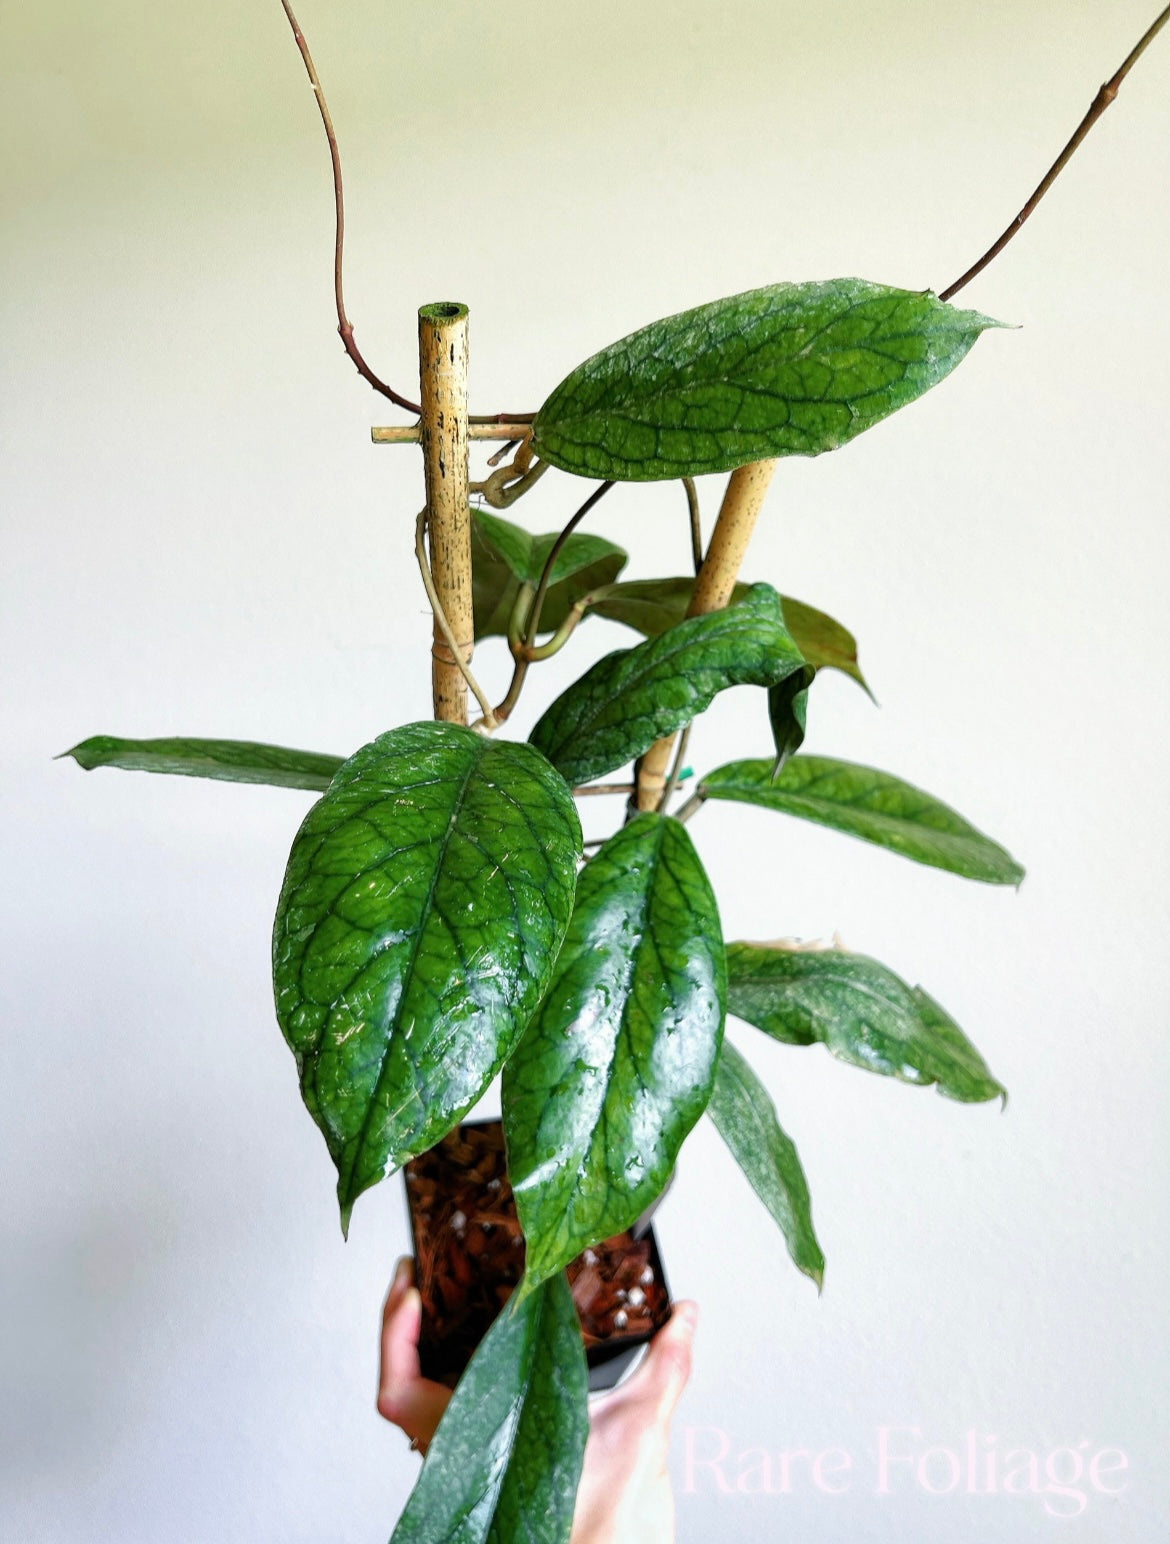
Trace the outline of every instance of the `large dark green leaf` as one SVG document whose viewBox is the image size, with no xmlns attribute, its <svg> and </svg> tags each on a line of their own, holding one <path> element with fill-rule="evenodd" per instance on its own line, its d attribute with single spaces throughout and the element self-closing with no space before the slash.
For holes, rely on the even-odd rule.
<svg viewBox="0 0 1170 1544">
<path fill-rule="evenodd" d="M 604 657 L 555 701 L 538 722 L 529 738 L 572 784 L 583 783 L 625 764 L 645 751 L 656 739 L 673 732 L 697 716 L 720 690 L 736 684 L 773 685 L 805 664 L 783 621 L 779 597 L 770 586 L 759 584 L 736 606 L 685 621 L 654 639 Z"/>
<path fill-rule="evenodd" d="M 749 1065 L 729 1041 L 724 1040 L 707 1112 L 756 1193 L 782 1231 L 790 1256 L 797 1267 L 821 1288 L 825 1261 L 813 1227 L 807 1182 L 793 1142 L 780 1127 L 771 1098 Z"/>
<path fill-rule="evenodd" d="M 597 614 L 627 625 L 648 637 L 656 636 L 685 620 L 694 584 L 693 578 L 675 577 L 655 580 L 626 581 L 613 585 L 591 607 Z M 835 668 L 850 677 L 869 692 L 858 663 L 857 644 L 851 633 L 832 617 L 791 597 L 780 596 L 785 624 L 805 661 L 814 668 Z M 750 591 L 751 585 L 737 582 L 730 604 L 738 604 Z"/>
<path fill-rule="evenodd" d="M 510 1175 L 526 1240 L 528 1283 L 543 1281 L 591 1244 L 628 1228 L 663 1189 L 683 1140 L 702 1112 L 710 1092 L 722 1033 L 725 982 L 722 940 L 717 906 L 707 878 L 684 827 L 669 817 L 643 813 L 610 838 L 580 874 L 573 917 L 549 992 L 519 1046 L 504 1067 L 502 1102 Z"/>
<path fill-rule="evenodd" d="M 418 1481 L 392 1537 L 391 1544 L 568 1544 L 588 1429 L 586 1361 L 578 1318 L 565 1279 L 558 1275 L 537 1292 L 503 1309 L 473 1356 L 439 1424 Z"/>
<path fill-rule="evenodd" d="M 707 797 L 751 804 L 816 822 L 883 847 L 915 861 L 979 881 L 1000 884 L 1019 884 L 1025 872 L 1007 851 L 937 799 L 890 774 L 856 764 L 829 758 L 800 755 L 792 757 L 774 780 L 772 760 L 746 760 L 725 765 L 703 778 L 698 791 Z"/>
<path fill-rule="evenodd" d="M 840 950 L 798 950 L 741 943 L 727 945 L 728 1011 L 778 1040 L 799 1046 L 822 1042 L 834 1056 L 860 1068 L 916 1084 L 937 1084 L 940 1092 L 961 1102 L 979 1102 L 1006 1095 L 973 1045 L 940 1005 L 919 988 L 912 989 L 890 970 L 869 957 Z"/>
<path fill-rule="evenodd" d="M 444 724 L 420 723 L 386 733 L 349 759 L 303 823 L 292 848 L 273 931 L 273 966 L 278 1018 L 297 1059 L 304 1101 L 323 1132 L 338 1170 L 343 1227 L 357 1195 L 445 1134 L 479 1097 L 524 1029 L 547 984 L 571 911 L 581 834 L 569 790 L 533 749 Z"/>
<path fill-rule="evenodd" d="M 941 381 L 964 357 L 984 329 L 1000 325 L 976 312 L 957 310 L 929 293 L 900 290 L 854 278 L 821 282 L 779 284 L 737 295 L 655 322 L 599 352 L 573 371 L 547 398 L 534 422 L 535 450 L 547 463 L 589 478 L 647 480 L 726 471 L 747 462 L 789 455 L 815 455 L 842 445 Z"/>
<path fill-rule="evenodd" d="M 197 777 L 235 782 L 317 790 L 325 790 L 344 758 L 253 742 L 190 738 L 135 740 L 98 735 L 82 742 L 62 755 L 73 757 L 85 770 L 106 767 Z"/>
<path fill-rule="evenodd" d="M 522 583 L 536 589 L 557 533 L 533 536 L 521 527 L 482 510 L 473 511 L 472 534 L 474 627 L 476 637 L 505 634 Z M 569 537 L 555 561 L 541 614 L 541 630 L 558 628 L 575 602 L 596 588 L 610 584 L 627 564 L 627 554 L 621 548 L 599 536 L 577 532 Z"/>
</svg>

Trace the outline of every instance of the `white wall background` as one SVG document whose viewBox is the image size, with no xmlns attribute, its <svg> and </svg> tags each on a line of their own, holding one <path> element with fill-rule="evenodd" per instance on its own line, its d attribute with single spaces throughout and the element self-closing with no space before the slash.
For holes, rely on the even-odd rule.
<svg viewBox="0 0 1170 1544">
<path fill-rule="evenodd" d="M 92 732 L 242 736 L 341 752 L 428 710 L 424 605 L 409 548 L 421 477 L 413 452 L 369 446 L 368 426 L 388 416 L 352 372 L 332 334 L 328 168 L 312 102 L 277 5 L 41 2 L 3 12 L 4 680 L 2 1361 L 0 1535 L 19 1541 L 373 1541 L 387 1537 L 416 1467 L 403 1438 L 373 1414 L 376 1329 L 382 1289 L 407 1233 L 397 1181 L 364 1199 L 342 1247 L 329 1164 L 272 1017 L 268 926 L 291 836 L 310 799 L 296 793 L 80 770 L 49 758 Z M 846 1494 L 819 1494 L 798 1465 L 791 1495 L 717 1494 L 709 1469 L 680 1498 L 680 1538 L 844 1544 L 1059 1539 L 1145 1544 L 1166 1538 L 1167 906 L 1167 300 L 1170 38 L 1154 47 L 1029 230 L 964 299 L 1024 328 L 988 336 L 943 388 L 837 456 L 781 468 L 749 570 L 837 614 L 857 632 L 880 712 L 839 677 L 818 682 L 809 748 L 886 766 L 948 799 L 1028 863 L 1020 894 L 973 886 L 811 827 L 713 806 L 692 827 L 717 884 L 729 936 L 842 935 L 932 989 L 968 1029 L 1012 1094 L 1009 1110 L 959 1107 L 740 1031 L 804 1157 L 829 1266 L 822 1300 L 801 1277 L 711 1131 L 693 1136 L 660 1228 L 672 1283 L 704 1311 L 674 1457 L 683 1490 L 687 1428 L 703 1454 L 724 1431 L 731 1449 L 845 1448 L 855 1464 Z M 474 5 L 311 4 L 301 14 L 329 90 L 350 177 L 350 306 L 371 361 L 409 385 L 417 304 L 458 297 L 472 306 L 475 406 L 529 408 L 585 354 L 655 316 L 763 282 L 843 274 L 941 288 L 1006 221 L 1155 9 L 1151 0 L 947 6 L 867 0 Z M 1040 1495 L 927 1494 L 906 1466 L 876 1495 L 877 1429 L 926 1448 L 1123 1450 L 1123 1493 L 1055 1518 Z M 614 492 L 597 520 L 631 547 L 630 576 L 686 567 L 678 489 Z M 757 702 L 745 691 L 723 700 L 693 741 L 695 766 L 763 751 Z M 542 668 L 528 703 L 630 634 L 592 622 L 573 657 Z M 519 517 L 551 529 L 580 496 L 570 479 L 550 474 Z M 499 647 L 481 651 L 484 676 L 505 680 Z"/>
</svg>

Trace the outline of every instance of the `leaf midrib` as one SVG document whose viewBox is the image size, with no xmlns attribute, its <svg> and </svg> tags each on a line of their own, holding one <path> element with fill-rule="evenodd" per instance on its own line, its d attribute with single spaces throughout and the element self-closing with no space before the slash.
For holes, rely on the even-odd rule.
<svg viewBox="0 0 1170 1544">
<path fill-rule="evenodd" d="M 470 759 L 451 808 L 446 828 L 439 840 L 437 853 L 419 923 L 413 938 L 407 963 L 401 977 L 403 985 L 393 1014 L 387 1025 L 375 1080 L 368 1099 L 359 1132 L 353 1143 L 345 1180 L 346 1204 L 357 1198 L 349 1194 L 358 1160 L 365 1146 L 374 1110 L 381 1094 L 388 1062 L 407 995 L 407 985 L 413 976 L 423 936 L 429 924 L 439 878 L 469 784 L 479 767 L 484 747 L 472 745 L 468 747 Z M 404 1048 L 415 1085 L 412 1096 L 426 1107 L 419 1090 L 417 1065 Z M 407 1106 L 403 1102 L 389 1115 L 395 1120 Z"/>
<path fill-rule="evenodd" d="M 599 1115 L 599 1124 L 608 1128 L 609 1120 L 608 1108 L 614 1084 L 613 1076 L 619 1047 L 623 1041 L 632 1042 L 632 1034 L 628 1027 L 628 1021 L 634 1002 L 634 989 L 639 973 L 639 964 L 644 950 L 648 945 L 657 955 L 664 980 L 667 974 L 657 942 L 648 925 L 651 896 L 661 864 L 666 827 L 664 819 L 658 818 L 652 828 L 653 838 L 648 860 L 646 880 L 640 891 L 638 913 L 638 942 L 633 949 L 625 979 L 626 990 Z M 650 1093 L 636 1059 L 631 1052 L 627 1059 L 639 1089 L 646 1094 Z M 610 1149 L 606 1141 L 606 1188 L 609 1193 Z"/>
<path fill-rule="evenodd" d="M 633 371 L 646 358 L 654 358 L 653 351 L 629 362 L 633 367 L 622 376 L 615 375 L 606 380 L 608 395 L 599 396 L 592 408 L 579 407 L 576 413 L 552 419 L 554 432 L 586 424 L 600 414 L 642 425 L 644 420 L 621 410 L 635 406 L 649 408 L 686 395 L 688 391 L 716 387 L 762 397 L 787 404 L 840 406 L 849 409 L 852 417 L 858 417 L 853 405 L 890 390 L 894 382 L 845 398 L 788 395 L 729 376 L 709 376 L 699 380 L 679 383 L 678 372 L 684 364 L 671 359 L 674 374 L 669 384 L 663 383 L 653 391 L 634 396 L 632 389 Z M 798 351 L 777 362 L 778 368 L 806 362 L 812 342 L 843 321 L 863 304 L 877 297 L 868 296 L 850 301 L 846 307 L 815 331 Z M 901 379 L 905 379 L 914 364 L 931 368 L 935 359 L 909 362 L 894 358 L 871 342 L 842 345 L 840 352 L 870 352 L 902 366 Z M 925 337 L 926 329 L 882 335 L 883 345 Z M 736 362 L 737 370 L 755 358 L 772 339 L 765 337 L 743 353 Z M 733 426 L 699 431 L 681 426 L 665 426 L 672 432 L 702 432 L 719 435 L 741 432 Z M 735 328 L 730 328 L 715 340 L 708 338 L 705 348 L 714 350 L 735 336 Z M 759 326 L 784 314 L 783 309 L 771 309 L 757 317 Z M 961 333 L 968 329 L 951 327 L 947 333 Z M 596 383 L 598 376 L 585 378 Z"/>
</svg>

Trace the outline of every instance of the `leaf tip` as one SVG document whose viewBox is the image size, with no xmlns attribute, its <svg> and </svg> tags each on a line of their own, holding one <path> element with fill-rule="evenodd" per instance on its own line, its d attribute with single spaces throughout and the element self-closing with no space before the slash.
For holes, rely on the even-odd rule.
<svg viewBox="0 0 1170 1544">
<path fill-rule="evenodd" d="M 354 1202 L 351 1200 L 340 1204 L 340 1224 L 343 1240 L 347 1243 Z"/>
<path fill-rule="evenodd" d="M 80 742 L 66 750 L 55 755 L 52 759 L 57 760 L 71 758 L 84 770 L 91 770 L 96 763 L 85 754 L 94 746 L 95 737 Z"/>
</svg>

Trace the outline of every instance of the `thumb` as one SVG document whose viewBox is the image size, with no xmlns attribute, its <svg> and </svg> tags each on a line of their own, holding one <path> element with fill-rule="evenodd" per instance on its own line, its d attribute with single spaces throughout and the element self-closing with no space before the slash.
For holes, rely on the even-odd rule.
<svg viewBox="0 0 1170 1544">
<path fill-rule="evenodd" d="M 693 1339 L 698 1318 L 698 1305 L 690 1300 L 674 1303 L 670 1319 L 651 1341 L 644 1361 L 622 1391 L 632 1403 L 644 1405 L 653 1411 L 654 1419 L 665 1428 L 672 1418 L 691 1371 Z"/>
</svg>

